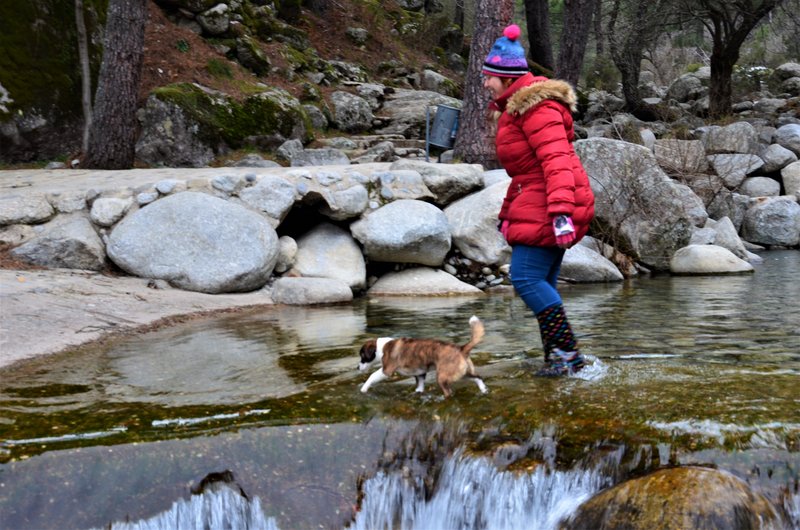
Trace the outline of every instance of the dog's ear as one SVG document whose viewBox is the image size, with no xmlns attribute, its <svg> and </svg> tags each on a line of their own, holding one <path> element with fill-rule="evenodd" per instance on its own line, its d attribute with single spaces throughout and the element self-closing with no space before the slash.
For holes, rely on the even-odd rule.
<svg viewBox="0 0 800 530">
<path fill-rule="evenodd" d="M 374 339 L 370 339 L 363 345 L 360 351 L 360 358 L 362 363 L 369 363 L 375 360 L 377 347 L 377 341 Z"/>
</svg>

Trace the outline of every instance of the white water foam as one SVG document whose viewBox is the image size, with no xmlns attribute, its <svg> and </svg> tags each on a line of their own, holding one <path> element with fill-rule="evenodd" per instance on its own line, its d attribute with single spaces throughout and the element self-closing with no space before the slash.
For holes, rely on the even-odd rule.
<svg viewBox="0 0 800 530">
<path fill-rule="evenodd" d="M 279 530 L 274 518 L 265 516 L 257 497 L 250 501 L 245 498 L 238 492 L 226 486 L 198 495 L 194 495 L 188 500 L 175 501 L 170 509 L 151 518 L 134 522 L 118 522 L 111 525 L 109 530 L 194 530 L 198 529 L 211 530 Z"/>
<path fill-rule="evenodd" d="M 365 497 L 360 511 L 350 529 L 355 530 L 448 530 L 514 530 L 519 529 L 556 530 L 559 522 L 574 512 L 579 505 L 608 484 L 609 480 L 598 472 L 578 470 L 563 472 L 540 466 L 531 474 L 521 474 L 498 470 L 487 458 L 469 458 L 456 455 L 447 459 L 442 470 L 436 490 L 430 500 L 426 501 L 420 479 L 409 478 L 398 472 L 388 474 L 380 472 L 364 484 Z"/>
<path fill-rule="evenodd" d="M 66 434 L 54 437 L 45 437 L 28 439 L 14 440 L 7 440 L 0 443 L 0 447 L 11 447 L 16 445 L 45 444 L 102 438 L 126 432 L 128 428 L 120 426 L 106 431 L 101 431 L 85 433 L 74 433 Z"/>
<path fill-rule="evenodd" d="M 609 369 L 608 365 L 595 356 L 591 355 L 585 355 L 586 362 L 588 361 L 585 367 L 575 374 L 568 376 L 570 377 L 587 381 L 597 381 L 603 379 L 607 374 Z"/>
<path fill-rule="evenodd" d="M 272 410 L 268 409 L 258 409 L 249 411 L 224 414 L 219 414 L 211 416 L 188 418 L 179 418 L 160 420 L 154 420 L 150 423 L 155 427 L 159 427 L 173 425 L 181 426 L 192 425 L 216 420 L 233 419 L 253 415 L 262 415 L 267 414 Z"/>
<path fill-rule="evenodd" d="M 653 359 L 674 358 L 683 356 L 678 354 L 654 354 L 641 353 L 637 354 L 633 354 L 619 355 L 618 358 L 627 360 L 636 359 Z"/>
<path fill-rule="evenodd" d="M 785 441 L 781 440 L 775 431 L 787 432 L 800 431 L 800 424 L 795 423 L 772 422 L 763 424 L 751 425 L 726 424 L 710 420 L 698 420 L 693 419 L 673 422 L 661 422 L 647 421 L 648 426 L 675 434 L 693 434 L 716 439 L 720 444 L 724 444 L 726 434 L 734 434 L 753 433 L 749 444 L 755 448 L 762 448 L 766 447 L 786 450 Z"/>
<path fill-rule="evenodd" d="M 784 507 L 789 517 L 789 523 L 792 525 L 791 528 L 800 529 L 800 492 L 796 492 L 787 494 L 784 500 Z"/>
</svg>

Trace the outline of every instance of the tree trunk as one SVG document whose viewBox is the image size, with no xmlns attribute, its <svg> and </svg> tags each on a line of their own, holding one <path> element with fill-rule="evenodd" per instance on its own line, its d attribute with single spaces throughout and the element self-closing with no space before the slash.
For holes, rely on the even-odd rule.
<svg viewBox="0 0 800 530">
<path fill-rule="evenodd" d="M 604 35 L 602 27 L 602 1 L 598 0 L 596 3 L 595 12 L 593 16 L 593 21 L 595 38 L 596 54 L 596 60 L 604 55 Z"/>
<path fill-rule="evenodd" d="M 721 5 L 711 0 L 703 0 L 699 2 L 706 11 L 702 14 L 709 20 L 705 23 L 712 34 L 713 42 L 711 61 L 711 76 L 709 84 L 709 113 L 711 117 L 717 118 L 731 113 L 732 103 L 731 99 L 732 93 L 731 79 L 734 66 L 738 60 L 741 46 L 749 34 L 762 18 L 771 12 L 776 6 L 781 4 L 784 0 L 736 0 Z"/>
<path fill-rule="evenodd" d="M 730 50 L 726 50 L 722 49 L 718 51 L 715 43 L 710 62 L 711 70 L 711 76 L 709 82 L 709 115 L 713 118 L 717 118 L 731 114 L 732 109 L 732 79 L 733 67 L 738 59 L 738 55 L 739 48 L 737 47 L 734 54 L 730 56 Z"/>
<path fill-rule="evenodd" d="M 463 30 L 464 30 L 465 16 L 464 4 L 464 0 L 456 0 L 455 4 L 454 19 L 454 24 Z"/>
<path fill-rule="evenodd" d="M 525 8 L 526 22 L 529 45 L 529 56 L 531 60 L 539 66 L 552 72 L 555 70 L 555 64 L 551 41 L 549 14 L 549 0 L 524 0 Z"/>
<path fill-rule="evenodd" d="M 560 46 L 557 70 L 558 77 L 576 85 L 580 77 L 593 14 L 595 10 L 595 2 L 600 0 L 565 0 L 564 23 Z"/>
<path fill-rule="evenodd" d="M 78 42 L 78 46 L 82 85 L 82 104 L 84 120 L 84 124 L 82 142 L 82 150 L 84 153 L 88 150 L 89 135 L 92 119 L 92 113 L 91 72 L 89 60 L 88 43 L 87 35 L 84 17 L 83 0 L 75 0 L 75 11 Z"/>
<path fill-rule="evenodd" d="M 104 51 L 95 101 L 95 113 L 90 130 L 88 147 L 84 166 L 91 168 L 110 169 L 127 169 L 133 166 L 135 155 L 135 144 L 137 128 L 136 117 L 137 104 L 144 50 L 144 33 L 147 14 L 147 0 L 110 0 L 105 31 Z"/>
<path fill-rule="evenodd" d="M 481 71 L 483 63 L 495 40 L 501 36 L 504 28 L 512 20 L 514 4 L 512 0 L 477 0 L 475 12 L 475 25 L 471 45 L 465 85 L 464 104 L 459 121 L 459 131 L 457 135 L 454 150 L 454 156 L 464 162 L 481 164 L 487 169 L 498 168 L 494 142 L 493 126 L 487 119 L 487 106 L 490 101 L 490 95 L 483 89 Z"/>
</svg>

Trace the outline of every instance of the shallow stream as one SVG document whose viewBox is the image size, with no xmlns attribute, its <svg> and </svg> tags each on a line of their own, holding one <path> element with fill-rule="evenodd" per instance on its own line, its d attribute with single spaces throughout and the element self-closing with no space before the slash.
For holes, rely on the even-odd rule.
<svg viewBox="0 0 800 530">
<path fill-rule="evenodd" d="M 669 465 L 696 464 L 727 470 L 748 482 L 784 512 L 790 529 L 800 527 L 800 251 L 771 251 L 753 275 L 705 277 L 658 276 L 605 285 L 564 285 L 561 294 L 582 348 L 594 363 L 577 377 L 552 380 L 531 375 L 542 364 L 536 320 L 509 290 L 478 297 L 361 299 L 352 304 L 320 307 L 279 307 L 200 320 L 22 364 L 0 371 L 0 529 L 97 529 L 113 523 L 114 529 L 233 528 L 296 529 L 327 528 L 481 529 L 552 528 L 594 492 L 628 478 Z M 484 320 L 488 334 L 472 355 L 491 392 L 483 396 L 469 380 L 455 384 L 455 397 L 445 401 L 430 373 L 424 395 L 414 394 L 414 379 L 397 379 L 374 386 L 366 396 L 358 391 L 369 372 L 357 372 L 358 348 L 367 337 L 401 335 L 466 342 L 473 313 Z"/>
</svg>

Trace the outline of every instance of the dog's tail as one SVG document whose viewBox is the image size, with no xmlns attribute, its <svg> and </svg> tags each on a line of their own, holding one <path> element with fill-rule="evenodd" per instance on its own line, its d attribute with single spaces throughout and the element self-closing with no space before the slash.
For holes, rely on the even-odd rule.
<svg viewBox="0 0 800 530">
<path fill-rule="evenodd" d="M 484 326 L 482 322 L 478 317 L 473 315 L 469 320 L 469 322 L 472 332 L 470 341 L 461 347 L 461 352 L 465 357 L 469 356 L 471 351 L 483 338 L 485 334 Z"/>
</svg>

